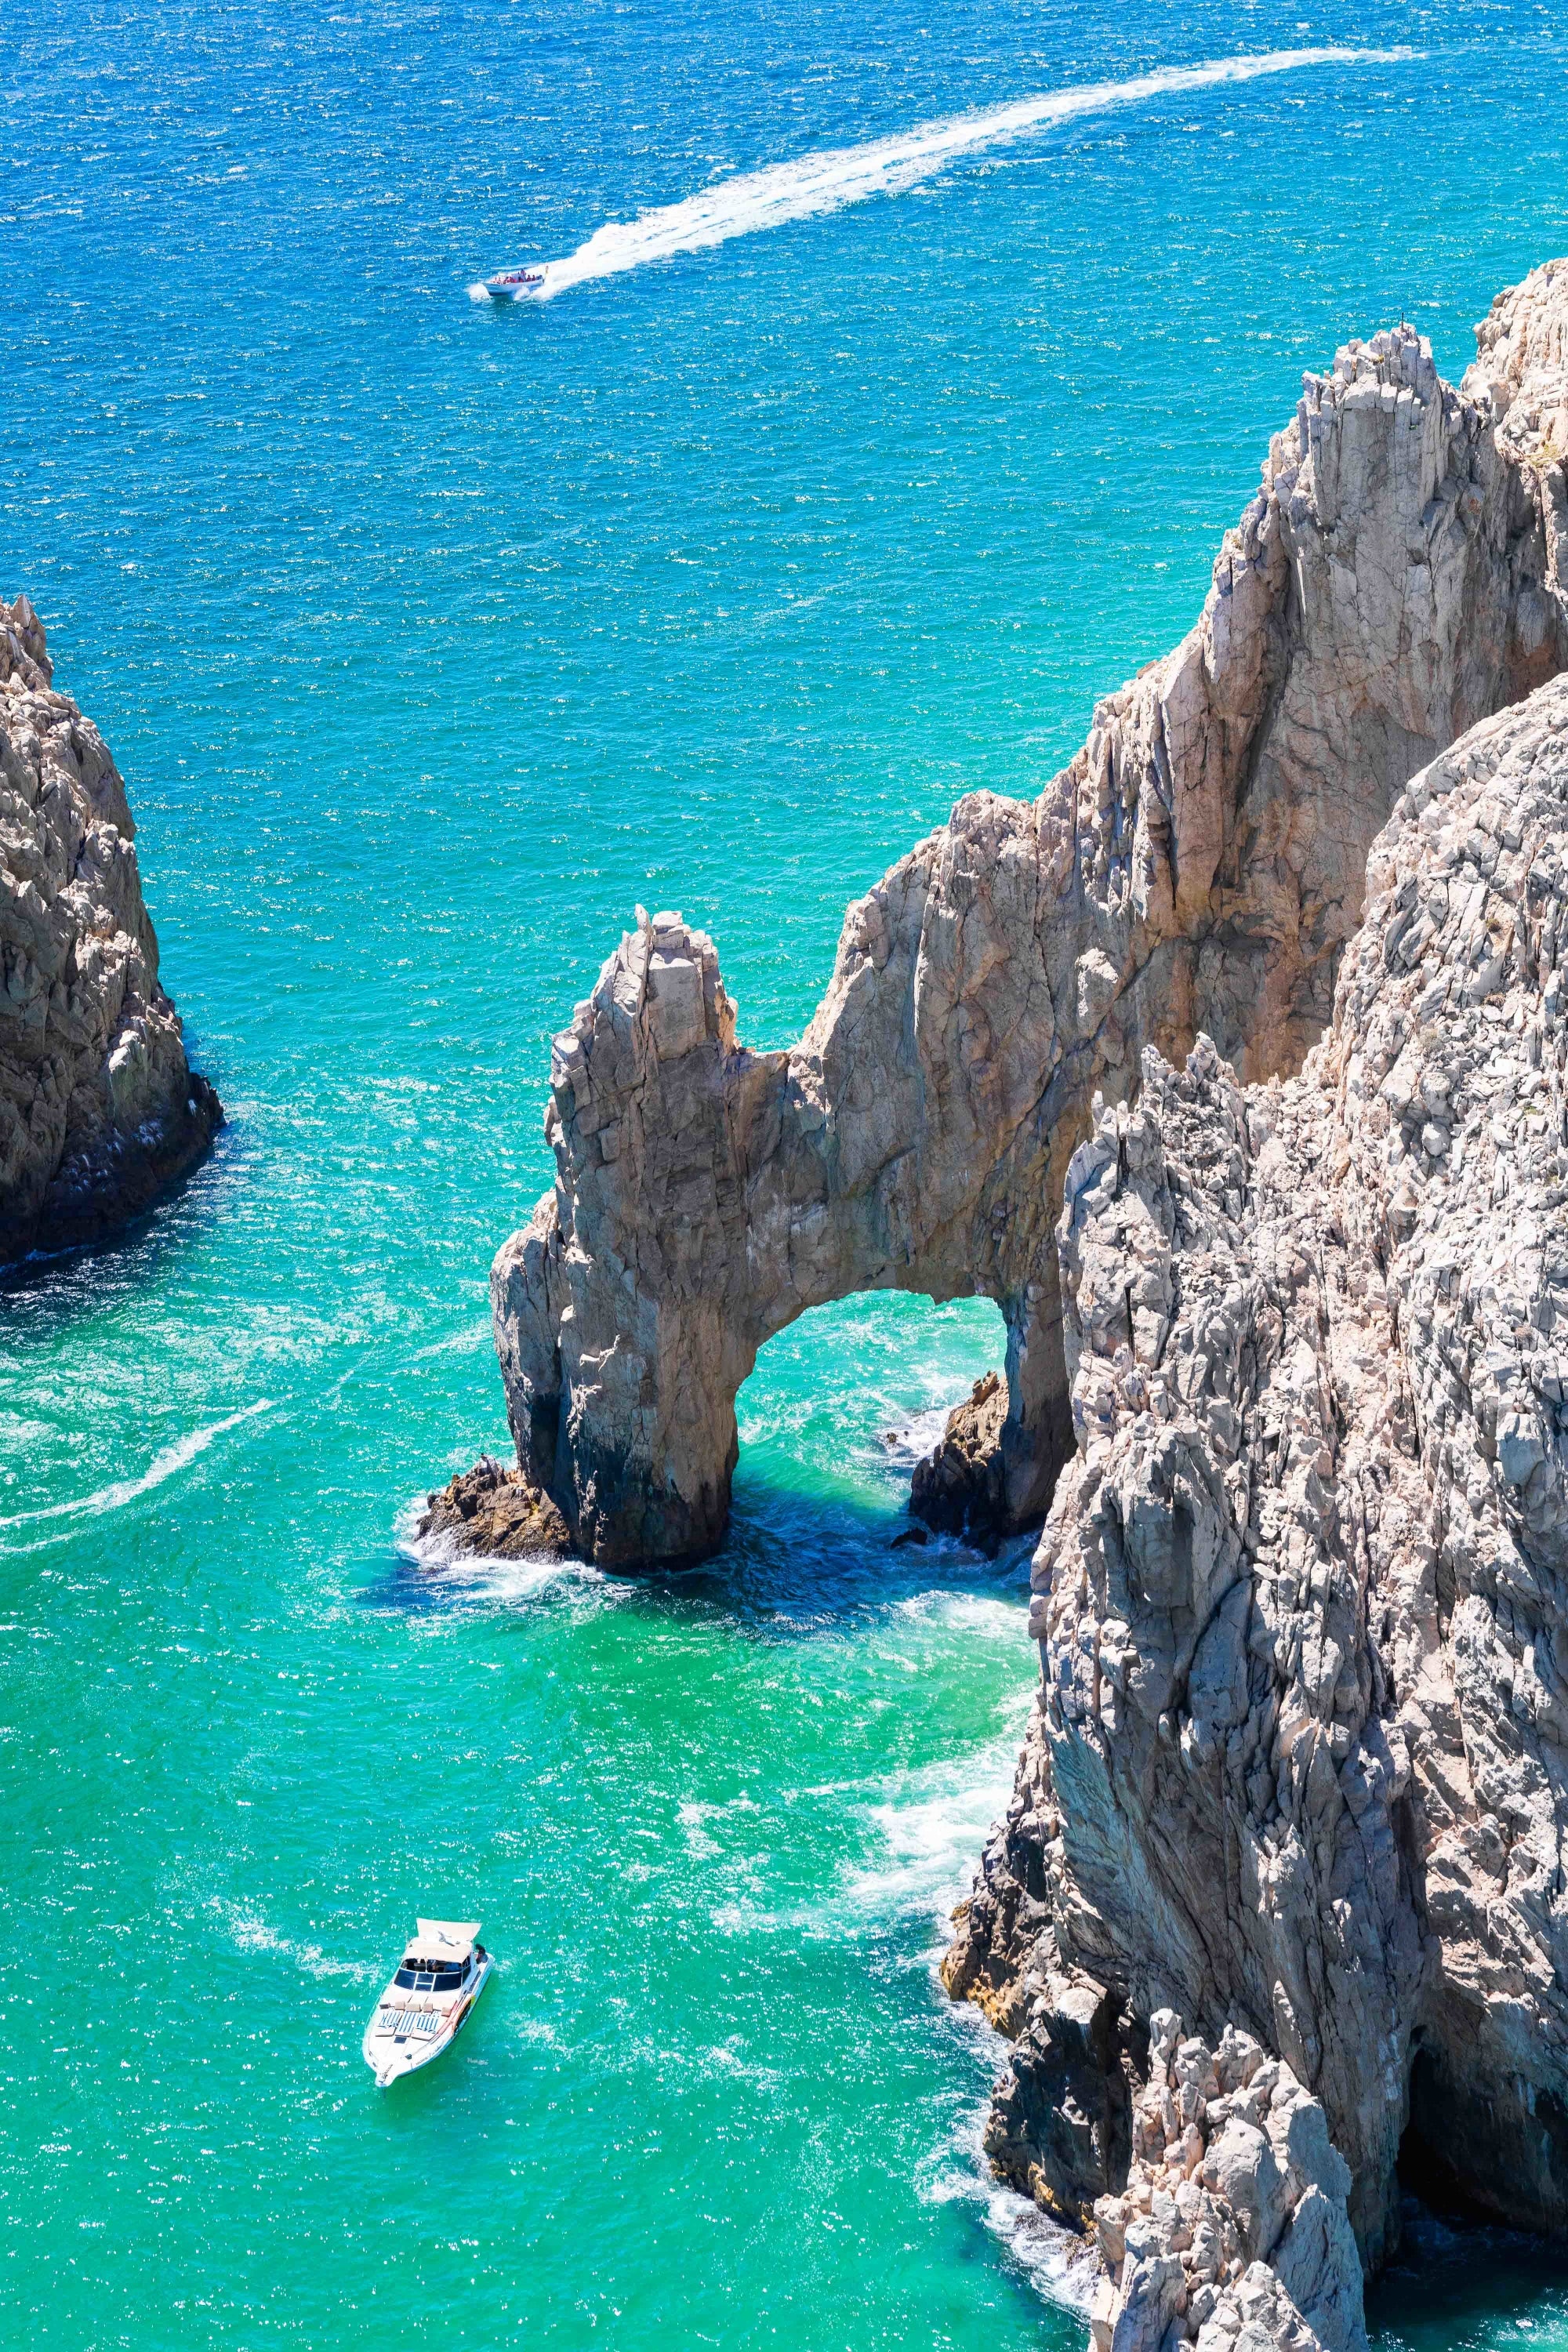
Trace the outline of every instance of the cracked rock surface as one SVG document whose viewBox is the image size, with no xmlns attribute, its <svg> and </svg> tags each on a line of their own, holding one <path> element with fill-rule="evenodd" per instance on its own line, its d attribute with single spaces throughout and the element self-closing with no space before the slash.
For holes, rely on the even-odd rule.
<svg viewBox="0 0 1568 2352">
<path fill-rule="evenodd" d="M 1404 327 L 1345 347 L 1271 444 L 1260 488 L 1222 545 L 1202 616 L 1181 646 L 1099 707 L 1084 749 L 1033 801 L 974 793 L 847 912 L 829 988 L 803 1039 L 784 1052 L 744 1049 L 711 941 L 670 912 L 639 917 L 554 1045 L 549 1129 L 556 1187 L 498 1256 L 491 1283 L 497 1340 L 521 1472 L 555 1503 L 579 1551 L 619 1566 L 702 1554 L 722 1538 L 736 1451 L 735 1395 L 765 1340 L 807 1308 L 868 1287 L 994 1297 L 1006 1323 L 1006 1412 L 995 1453 L 1002 1523 L 1037 1521 L 1073 1444 L 1055 1229 L 1069 1161 L 1089 1129 L 1092 1098 L 1132 1096 L 1145 1046 L 1179 1061 L 1203 1031 L 1248 1079 L 1295 1069 L 1328 1019 L 1339 956 L 1361 919 L 1368 848 L 1411 775 L 1478 720 L 1518 700 L 1568 663 L 1563 449 L 1568 446 L 1568 265 L 1555 264 L 1500 298 L 1479 332 L 1479 356 L 1458 391 L 1438 378 L 1427 345 Z"/>
<path fill-rule="evenodd" d="M 1093 2227 L 1102 2270 L 1089 2322 L 1093 2352 L 1157 2352 L 1167 2341 L 1193 2341 L 1205 2352 L 1264 2344 L 1306 2352 L 1365 2352 L 1360 2257 L 1345 2210 L 1350 2170 L 1330 2140 L 1324 2111 L 1287 2066 L 1232 2026 L 1213 2050 L 1197 2037 L 1184 2037 L 1176 2012 L 1163 2010 L 1150 2020 L 1149 2074 L 1132 2116 L 1133 2150 L 1124 2189 L 1097 2200 Z"/>
<path fill-rule="evenodd" d="M 54 691 L 44 631 L 25 595 L 9 607 L 0 599 L 0 1264 L 104 1236 L 136 1214 L 205 1151 L 223 1114 L 214 1088 L 188 1068 L 179 1015 L 159 982 L 157 940 L 143 904 L 125 786 L 98 730 L 68 697 Z"/>
<path fill-rule="evenodd" d="M 1245 2033 L 1318 2105 L 1343 2168 L 1342 2206 L 1369 2269 L 1387 2258 L 1399 2227 L 1394 2163 L 1407 2126 L 1469 2203 L 1516 2227 L 1568 2228 L 1568 677 L 1473 730 L 1411 781 L 1370 853 L 1365 920 L 1343 954 L 1331 1029 L 1296 1077 L 1246 1086 L 1202 1035 L 1179 1071 L 1150 1048 L 1135 1104 L 1102 1102 L 1068 1171 L 1059 1234 L 1077 1450 L 1054 1498 L 1031 1575 L 1043 1675 L 1009 1812 L 989 1847 L 944 1972 L 1016 2039 L 991 2119 L 993 2159 L 1044 2204 L 1105 2217 L 1156 2152 L 1166 2172 L 1211 2189 L 1213 2105 L 1202 2115 L 1160 2078 L 1161 2013 L 1177 2011 L 1209 2053 Z M 1083 2147 L 1057 2127 L 1058 2051 L 1097 2000 L 1106 2109 L 1126 2105 L 1129 2034 L 1145 2019 L 1155 2063 L 1121 2140 Z M 1171 2231 L 1197 2226 L 1175 2188 L 1139 2227 L 1135 2301 L 1201 2341 L 1222 2312 L 1183 2292 Z M 1332 2341 L 1260 2238 L 1245 2233 L 1231 2260 L 1270 2263 L 1310 2336 Z M 1265 2338 L 1296 2341 L 1290 2311 L 1258 2305 Z M 1125 2347 L 1128 2312 L 1103 2298 L 1100 2316 Z"/>
</svg>

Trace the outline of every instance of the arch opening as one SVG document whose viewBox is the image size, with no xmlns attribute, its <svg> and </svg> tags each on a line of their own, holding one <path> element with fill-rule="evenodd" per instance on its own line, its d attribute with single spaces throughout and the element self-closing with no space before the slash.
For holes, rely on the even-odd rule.
<svg viewBox="0 0 1568 2352">
<path fill-rule="evenodd" d="M 764 1343 L 735 1401 L 740 1451 L 734 1483 L 734 1506 L 750 1509 L 776 1494 L 850 1505 L 893 1542 L 923 1541 L 929 1529 L 964 1536 L 964 1526 L 931 1518 L 911 1526 L 910 1486 L 942 1444 L 952 1421 L 976 1389 L 1005 1380 L 1008 1332 L 999 1307 L 982 1297 L 936 1302 L 925 1294 L 898 1290 L 861 1293 L 806 1311 Z"/>
</svg>

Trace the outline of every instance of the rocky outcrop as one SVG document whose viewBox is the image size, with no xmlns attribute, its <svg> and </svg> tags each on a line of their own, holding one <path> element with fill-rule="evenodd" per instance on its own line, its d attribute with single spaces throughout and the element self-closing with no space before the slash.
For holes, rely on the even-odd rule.
<svg viewBox="0 0 1568 2352">
<path fill-rule="evenodd" d="M 1009 1531 L 1009 1516 L 1002 1470 L 1002 1439 L 1009 1406 L 1005 1380 L 994 1371 L 974 1382 L 971 1396 L 951 1412 L 938 1445 L 913 1466 L 910 1507 L 912 1516 L 934 1531 L 964 1537 L 984 1549 L 994 1549 L 999 1538 Z"/>
<path fill-rule="evenodd" d="M 55 691 L 43 629 L 25 595 L 0 610 L 0 1264 L 102 1236 L 136 1214 L 206 1150 L 223 1114 L 214 1089 L 187 1067 L 179 1014 L 159 983 L 157 942 L 142 900 L 125 787 L 99 732 L 67 697 Z"/>
<path fill-rule="evenodd" d="M 868 1287 L 994 1297 L 1005 1318 L 1007 1412 L 995 1454 L 1001 1519 L 1012 1528 L 1039 1517 L 1072 1444 L 1055 1228 L 1069 1160 L 1089 1129 L 1091 1100 L 1131 1097 L 1146 1045 L 1178 1062 L 1202 1031 L 1250 1078 L 1294 1069 L 1328 1017 L 1338 957 L 1361 918 L 1367 850 L 1410 776 L 1481 717 L 1517 701 L 1568 661 L 1562 448 L 1568 420 L 1568 265 L 1552 266 L 1501 299 L 1479 331 L 1480 355 L 1458 393 L 1438 379 L 1427 346 L 1405 327 L 1346 347 L 1273 441 L 1259 491 L 1223 544 L 1201 619 L 1177 650 L 1100 706 L 1084 750 L 1031 803 L 976 793 L 847 913 L 829 991 L 799 1044 L 768 1054 L 742 1047 L 711 942 L 674 915 L 639 916 L 554 1046 L 547 1129 L 556 1155 L 556 1188 L 498 1255 L 491 1282 L 497 1338 L 521 1473 L 553 1501 L 584 1555 L 630 1566 L 707 1551 L 722 1535 L 736 1452 L 735 1395 L 765 1340 L 808 1307 Z"/>
<path fill-rule="evenodd" d="M 1331 1028 L 1296 1077 L 1246 1086 L 1203 1036 L 1180 1071 L 1148 1049 L 1136 1103 L 1101 1102 L 1068 1171 L 1059 1236 L 1077 1451 L 1059 1482 L 1032 1571 L 1043 1677 L 1012 1804 L 986 1854 L 945 1973 L 1016 2039 L 991 2118 L 994 2153 L 1055 2210 L 1138 2189 L 1154 2148 L 1150 2098 L 1163 2122 L 1159 2163 L 1237 2206 L 1215 2152 L 1207 2062 L 1194 2053 L 1195 2105 L 1155 2068 L 1135 2103 L 1125 2184 L 1116 2147 L 1078 2148 L 1049 2115 L 1060 2074 L 1050 2056 L 1099 2002 L 1105 2110 L 1125 2105 L 1129 2031 L 1174 2010 L 1215 2056 L 1245 2032 L 1318 2104 L 1344 2167 L 1344 2207 L 1368 2267 L 1384 2260 L 1398 2231 L 1394 2166 L 1407 2132 L 1472 2206 L 1517 2226 L 1568 2228 L 1568 677 L 1479 726 L 1413 779 L 1371 851 L 1365 920 L 1342 957 Z M 1175 2188 L 1128 2253 L 1146 2267 L 1102 2298 L 1101 2319 L 1121 2345 L 1129 2294 L 1178 2337 L 1212 2341 L 1174 2227 L 1197 2230 L 1203 2213 Z M 1232 2256 L 1269 2263 L 1312 2336 L 1331 2340 L 1268 2246 L 1247 2232 Z M 1255 2279 L 1264 2335 L 1291 2341 L 1296 2322 Z M 1247 2316 L 1246 2270 L 1228 2283 L 1237 2326 Z M 1094 2112 L 1093 2083 L 1078 2082 L 1074 2111 Z"/>
<path fill-rule="evenodd" d="M 566 1556 L 570 1549 L 569 1532 L 556 1507 L 516 1470 L 485 1456 L 469 1471 L 453 1476 L 445 1489 L 431 1492 L 415 1531 L 419 1541 L 493 1559 L 542 1559 Z"/>
<path fill-rule="evenodd" d="M 1021 1880 L 1013 1880 L 1002 1898 L 1013 1901 L 1013 1931 L 1021 1934 L 1017 1969 L 994 1972 L 989 1965 L 1003 1939 L 972 1933 L 961 1937 L 944 1964 L 944 1979 L 953 1998 L 971 1997 L 993 2024 L 1014 2040 L 1013 2059 L 996 2084 L 984 2137 L 984 2150 L 996 2174 L 1072 2229 L 1089 2227 L 1096 2200 L 1124 2181 L 1132 2154 L 1132 2101 L 1147 2071 L 1148 2029 L 1100 1983 L 1062 1961 L 1048 1917 Z M 954 1916 L 963 1923 L 971 1906 L 963 1905 Z M 985 1891 L 992 1900 L 1003 1890 L 994 1885 Z"/>
<path fill-rule="evenodd" d="M 1157 2352 L 1170 2339 L 1193 2341 L 1205 2352 L 1232 2352 L 1238 2343 L 1288 2347 L 1294 2352 L 1364 2352 L 1361 2263 L 1345 2209 L 1349 2168 L 1330 2141 L 1324 2112 L 1288 2068 L 1245 2034 L 1229 2028 L 1215 2049 L 1182 2035 L 1181 2019 L 1167 2010 L 1150 2020 L 1150 2069 L 1132 2116 L 1134 2150 L 1123 2191 L 1099 2199 L 1093 2221 L 1102 2272 L 1091 2315 L 1091 2352 Z"/>
<path fill-rule="evenodd" d="M 1563 1019 L 1568 929 L 1568 264 L 1550 265 L 1498 299 L 1458 392 L 1406 328 L 1346 348 L 1272 443 L 1260 492 L 1225 541 L 1200 622 L 1175 652 L 1099 707 L 1086 747 L 1031 804 L 975 793 L 848 913 L 829 991 L 798 1045 L 763 1055 L 742 1047 L 712 944 L 673 915 L 642 915 L 555 1045 L 550 1114 L 557 1186 L 495 1262 L 495 1324 L 522 1482 L 552 1499 L 575 1546 L 626 1565 L 707 1549 L 722 1531 L 736 1448 L 733 1398 L 763 1341 L 809 1306 L 868 1286 L 994 1297 L 1007 1322 L 1006 1412 L 992 1446 L 973 1398 L 931 1483 L 1016 1526 L 1051 1502 L 1033 1574 L 1043 1675 L 1011 1806 L 988 1851 L 943 1972 L 1012 2039 L 986 2136 L 993 2162 L 1043 2205 L 1095 2231 L 1106 2273 L 1095 2321 L 1100 2346 L 1361 2345 L 1358 2264 L 1375 2269 L 1397 2236 L 1396 2160 L 1413 2142 L 1480 2209 L 1542 2230 L 1568 2227 L 1568 1134 Z"/>
</svg>

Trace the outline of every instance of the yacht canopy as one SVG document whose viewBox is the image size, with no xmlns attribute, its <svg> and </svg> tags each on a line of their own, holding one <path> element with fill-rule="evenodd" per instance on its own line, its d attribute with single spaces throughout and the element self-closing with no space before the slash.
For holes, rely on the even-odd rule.
<svg viewBox="0 0 1568 2352">
<path fill-rule="evenodd" d="M 479 1930 L 480 1922 L 464 1923 L 425 1919 L 421 1917 L 416 1922 L 417 1935 L 407 1944 L 405 1963 L 416 1958 L 444 1960 L 454 1965 L 459 1964 L 468 1956 Z"/>
</svg>

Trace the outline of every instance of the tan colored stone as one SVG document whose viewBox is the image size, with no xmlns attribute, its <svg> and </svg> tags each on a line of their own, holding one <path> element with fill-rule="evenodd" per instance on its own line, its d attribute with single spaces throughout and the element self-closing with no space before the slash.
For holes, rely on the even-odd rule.
<svg viewBox="0 0 1568 2352">
<path fill-rule="evenodd" d="M 0 1264 L 105 1234 L 135 1214 L 205 1150 L 223 1114 L 213 1087 L 188 1069 L 179 1014 L 159 983 L 157 942 L 143 904 L 124 784 L 98 731 L 66 696 L 54 691 L 44 631 L 26 597 L 0 603 Z"/>
<path fill-rule="evenodd" d="M 734 1397 L 765 1340 L 806 1308 L 867 1287 L 994 1297 L 1006 1319 L 1008 1415 L 998 1445 L 1002 1518 L 1014 1527 L 1039 1515 L 1071 1443 L 1054 1223 L 1094 1096 L 1129 1097 L 1146 1045 L 1180 1059 L 1201 1029 L 1250 1076 L 1295 1068 L 1328 1018 L 1338 955 L 1360 918 L 1367 848 L 1409 776 L 1479 718 L 1516 699 L 1568 660 L 1568 616 L 1552 474 L 1519 420 L 1559 404 L 1568 267 L 1554 265 L 1493 307 L 1470 394 L 1446 386 L 1411 329 L 1350 344 L 1326 376 L 1307 378 L 1295 421 L 1273 440 L 1260 490 L 1223 543 L 1202 617 L 1180 647 L 1099 707 L 1086 747 L 1032 803 L 974 793 L 847 912 L 829 990 L 805 1036 L 785 1053 L 742 1048 L 711 942 L 671 914 L 641 915 L 555 1045 L 549 1128 L 557 1187 L 496 1260 L 491 1294 L 518 1458 L 591 1558 L 627 1565 L 707 1551 L 721 1538 L 736 1449 Z"/>
</svg>

